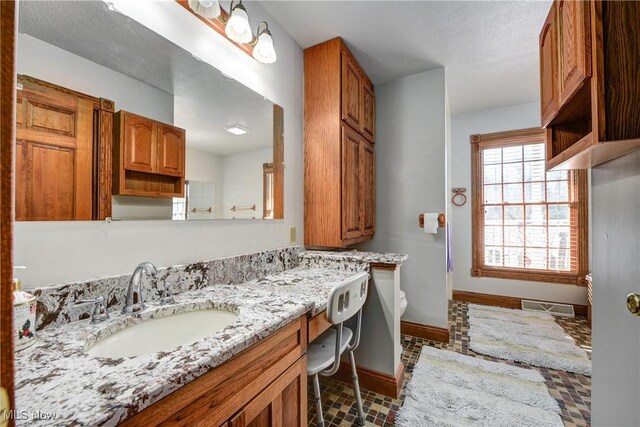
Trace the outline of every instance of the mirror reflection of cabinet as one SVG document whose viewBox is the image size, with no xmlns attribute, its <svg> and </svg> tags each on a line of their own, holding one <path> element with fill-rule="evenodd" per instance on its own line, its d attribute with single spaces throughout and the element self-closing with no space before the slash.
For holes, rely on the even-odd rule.
<svg viewBox="0 0 640 427">
<path fill-rule="evenodd" d="M 124 111 L 119 111 L 115 116 L 114 160 L 113 195 L 122 195 L 156 197 L 184 197 L 184 191 L 185 151 L 186 147 L 184 130 L 176 127 Z"/>
</svg>

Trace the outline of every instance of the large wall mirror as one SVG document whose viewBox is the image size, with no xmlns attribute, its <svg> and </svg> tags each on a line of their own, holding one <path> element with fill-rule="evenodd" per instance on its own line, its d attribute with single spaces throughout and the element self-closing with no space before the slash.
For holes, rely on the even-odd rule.
<svg viewBox="0 0 640 427">
<path fill-rule="evenodd" d="M 21 2 L 19 14 L 16 161 L 16 220 L 21 221 L 50 221 L 122 219 L 204 220 L 209 219 L 283 219 L 283 109 L 135 21 L 109 8 L 103 1 L 37 2 Z M 205 25 L 195 20 L 193 25 Z"/>
</svg>

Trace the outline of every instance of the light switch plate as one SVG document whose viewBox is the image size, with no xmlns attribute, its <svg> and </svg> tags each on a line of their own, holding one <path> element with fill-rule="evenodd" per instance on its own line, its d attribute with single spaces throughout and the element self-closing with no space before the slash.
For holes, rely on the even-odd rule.
<svg viewBox="0 0 640 427">
<path fill-rule="evenodd" d="M 289 243 L 291 244 L 295 244 L 296 242 L 296 227 L 294 226 L 290 226 L 289 229 Z"/>
</svg>

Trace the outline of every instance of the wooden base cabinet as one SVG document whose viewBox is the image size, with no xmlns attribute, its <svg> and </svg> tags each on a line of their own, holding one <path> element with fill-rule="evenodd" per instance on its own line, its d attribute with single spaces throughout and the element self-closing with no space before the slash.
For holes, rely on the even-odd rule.
<svg viewBox="0 0 640 427">
<path fill-rule="evenodd" d="M 240 427 L 248 426 L 253 427 L 302 427 L 307 425 L 307 375 L 306 371 L 307 327 L 307 317 L 303 315 L 267 338 L 253 345 L 224 363 L 123 422 L 123 426 L 152 426 L 165 425 L 213 427 L 217 426 Z"/>
<path fill-rule="evenodd" d="M 555 0 L 540 35 L 541 122 L 547 129 L 546 170 L 573 169 L 584 169 L 598 165 L 640 148 L 640 87 L 638 80 L 640 61 L 640 2 L 633 1 L 565 0 Z"/>
<path fill-rule="evenodd" d="M 305 245 L 323 247 L 341 247 L 371 239 L 375 231 L 375 97 L 371 82 L 339 37 L 306 49 L 304 54 L 305 78 L 304 136 L 305 176 Z"/>
</svg>

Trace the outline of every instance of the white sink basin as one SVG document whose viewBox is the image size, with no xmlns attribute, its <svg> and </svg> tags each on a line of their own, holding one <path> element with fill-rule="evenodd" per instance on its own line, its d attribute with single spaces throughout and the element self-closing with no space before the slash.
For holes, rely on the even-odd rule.
<svg viewBox="0 0 640 427">
<path fill-rule="evenodd" d="M 122 330 L 98 342 L 87 350 L 88 354 L 95 357 L 112 358 L 133 357 L 163 351 L 168 351 L 185 344 L 190 344 L 209 336 L 222 329 L 234 322 L 239 315 L 229 311 L 212 309 L 186 312 L 147 320 L 141 323 Z"/>
</svg>

